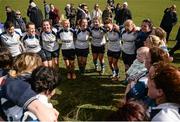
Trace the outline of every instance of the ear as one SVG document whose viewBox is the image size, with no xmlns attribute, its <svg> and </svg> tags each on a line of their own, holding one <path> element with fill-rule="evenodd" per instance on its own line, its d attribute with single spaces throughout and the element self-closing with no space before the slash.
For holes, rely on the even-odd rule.
<svg viewBox="0 0 180 122">
<path fill-rule="evenodd" d="M 158 89 L 158 91 L 157 95 L 160 97 L 164 96 L 164 93 L 162 89 Z"/>
</svg>

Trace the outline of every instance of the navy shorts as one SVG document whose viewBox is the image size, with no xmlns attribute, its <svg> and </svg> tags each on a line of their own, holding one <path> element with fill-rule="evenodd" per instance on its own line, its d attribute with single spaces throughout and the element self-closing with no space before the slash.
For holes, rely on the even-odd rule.
<svg viewBox="0 0 180 122">
<path fill-rule="evenodd" d="M 130 66 L 136 58 L 136 54 L 127 54 L 122 51 L 122 59 L 125 65 L 126 64 Z"/>
<path fill-rule="evenodd" d="M 121 51 L 116 52 L 108 50 L 107 55 L 108 57 L 112 57 L 118 59 L 119 59 L 121 52 Z"/>
<path fill-rule="evenodd" d="M 105 45 L 99 46 L 101 47 L 91 45 L 92 51 L 92 53 L 100 53 L 104 54 L 105 52 Z"/>
<path fill-rule="evenodd" d="M 74 60 L 75 58 L 75 49 L 69 49 L 67 50 L 62 50 L 63 59 L 66 60 Z"/>
<path fill-rule="evenodd" d="M 58 58 L 59 56 L 59 49 L 56 50 L 51 52 L 44 49 L 43 50 L 45 54 L 47 62 L 48 61 L 52 60 L 52 58 Z"/>
<path fill-rule="evenodd" d="M 42 49 L 38 52 L 36 53 L 41 57 L 42 61 L 46 61 L 46 56 L 43 50 Z"/>
<path fill-rule="evenodd" d="M 87 57 L 89 53 L 89 48 L 85 49 L 79 49 L 77 48 L 75 49 L 77 57 L 82 56 L 83 57 Z"/>
</svg>

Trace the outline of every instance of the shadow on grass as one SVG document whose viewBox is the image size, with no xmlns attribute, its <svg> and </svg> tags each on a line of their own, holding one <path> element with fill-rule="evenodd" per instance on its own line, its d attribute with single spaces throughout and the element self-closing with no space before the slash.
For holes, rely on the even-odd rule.
<svg viewBox="0 0 180 122">
<path fill-rule="evenodd" d="M 67 80 L 66 77 L 66 71 L 64 68 L 60 68 L 60 72 L 62 77 L 62 80 L 59 87 L 57 89 L 57 95 L 54 96 L 52 101 L 54 105 L 55 108 L 59 110 L 60 114 L 66 119 L 70 120 L 105 120 L 105 119 L 113 109 L 112 108 L 118 103 L 117 101 L 121 99 L 123 96 L 124 91 L 126 87 L 118 82 L 115 83 L 110 80 L 109 75 L 107 75 L 99 76 L 97 72 L 93 72 L 89 74 L 89 72 L 82 76 L 78 74 L 78 71 L 76 71 L 77 76 L 77 80 Z M 109 109 L 104 109 L 107 108 Z"/>
</svg>

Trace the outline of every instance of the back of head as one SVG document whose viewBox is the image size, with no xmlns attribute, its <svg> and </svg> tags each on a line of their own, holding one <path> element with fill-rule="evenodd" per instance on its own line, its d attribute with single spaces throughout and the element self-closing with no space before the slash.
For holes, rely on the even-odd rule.
<svg viewBox="0 0 180 122">
<path fill-rule="evenodd" d="M 33 2 L 31 2 L 30 5 L 32 7 L 36 7 L 36 4 Z"/>
<path fill-rule="evenodd" d="M 166 63 L 170 62 L 169 57 L 167 53 L 167 52 L 164 51 L 160 48 L 156 47 L 152 47 L 153 48 L 150 48 L 151 62 L 151 64 L 161 61 L 166 62 L 168 62 Z"/>
<path fill-rule="evenodd" d="M 155 35 L 157 36 L 162 40 L 166 39 L 166 32 L 160 27 L 159 27 L 155 28 L 154 32 L 155 30 Z"/>
<path fill-rule="evenodd" d="M 32 88 L 36 93 L 47 92 L 47 91 L 50 92 L 54 90 L 57 86 L 60 79 L 59 80 L 59 75 L 57 71 L 54 69 L 49 67 L 41 66 L 39 67 L 37 67 L 32 73 L 31 77 L 32 77 L 30 81 L 28 82 L 30 83 Z"/>
<path fill-rule="evenodd" d="M 160 62 L 158 63 L 153 64 L 155 71 L 155 76 L 154 74 L 153 79 L 157 89 L 162 89 L 164 94 L 165 94 L 166 103 L 167 102 L 176 103 L 180 105 L 180 96 L 179 98 L 180 94 L 180 70 L 177 70 L 179 69 L 175 67 L 169 64 L 169 63 Z"/>
<path fill-rule="evenodd" d="M 128 3 L 126 2 L 123 3 L 123 8 L 127 8 L 128 7 Z"/>
<path fill-rule="evenodd" d="M 147 47 L 141 47 L 137 49 L 137 54 L 144 54 L 146 57 L 149 53 L 149 48 Z"/>
<path fill-rule="evenodd" d="M 141 103 L 137 101 L 130 101 L 126 103 L 121 107 L 119 107 L 117 111 L 112 114 L 108 119 L 108 120 L 113 121 L 143 121 L 148 120 L 148 118 L 146 114 L 146 110 L 145 106 Z"/>
<path fill-rule="evenodd" d="M 171 10 L 176 11 L 176 5 L 174 3 L 171 7 Z"/>
<path fill-rule="evenodd" d="M 145 43 L 147 43 L 149 48 L 155 47 L 159 47 L 163 46 L 163 43 L 161 39 L 160 41 L 160 38 L 158 36 L 154 35 L 149 35 L 148 38 L 147 38 Z"/>
<path fill-rule="evenodd" d="M 19 55 L 18 55 L 15 61 L 14 62 L 13 67 L 15 70 L 17 75 L 21 75 L 22 73 L 27 72 L 31 73 L 35 68 L 42 65 L 42 61 L 40 56 L 38 54 L 32 53 L 24 53 Z"/>
<path fill-rule="evenodd" d="M 1 47 L 0 50 L 0 68 L 4 68 L 2 69 L 6 68 L 10 68 L 11 67 L 13 62 L 13 58 L 10 52 L 7 48 L 3 47 Z"/>
<path fill-rule="evenodd" d="M 7 21 L 6 23 L 5 21 L 4 27 L 6 30 L 14 26 L 14 25 L 11 21 Z"/>
</svg>

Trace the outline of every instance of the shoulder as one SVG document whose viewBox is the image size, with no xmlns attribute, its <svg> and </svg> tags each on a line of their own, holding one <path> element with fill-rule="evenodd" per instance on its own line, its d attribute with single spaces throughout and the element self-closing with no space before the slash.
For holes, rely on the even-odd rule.
<svg viewBox="0 0 180 122">
<path fill-rule="evenodd" d="M 178 108 L 174 109 L 176 108 L 172 108 L 168 106 L 170 105 L 167 106 L 162 108 L 163 109 L 152 118 L 152 121 L 179 121 L 180 119 L 180 114 L 178 112 Z"/>
<path fill-rule="evenodd" d="M 1 37 L 7 34 L 7 32 L 3 32 L 0 34 L 0 38 Z"/>
</svg>

